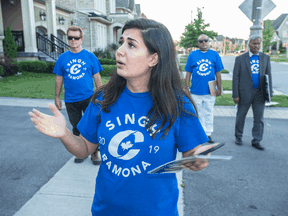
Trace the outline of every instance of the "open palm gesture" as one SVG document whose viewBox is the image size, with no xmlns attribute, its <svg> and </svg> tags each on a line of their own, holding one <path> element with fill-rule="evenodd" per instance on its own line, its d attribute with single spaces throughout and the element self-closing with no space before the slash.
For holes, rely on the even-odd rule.
<svg viewBox="0 0 288 216">
<path fill-rule="evenodd" d="M 34 108 L 32 112 L 29 112 L 30 117 L 31 115 L 31 120 L 34 124 L 37 130 L 46 135 L 55 138 L 60 138 L 64 136 L 65 135 L 66 127 L 66 122 L 64 117 L 56 107 L 55 105 L 51 104 L 47 105 L 55 115 L 56 116 L 45 115 L 47 114 L 42 113 L 35 109 Z"/>
</svg>

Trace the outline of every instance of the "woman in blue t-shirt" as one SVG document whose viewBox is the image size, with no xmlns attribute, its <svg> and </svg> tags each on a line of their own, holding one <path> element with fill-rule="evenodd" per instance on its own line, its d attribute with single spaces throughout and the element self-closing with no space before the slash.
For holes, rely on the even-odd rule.
<svg viewBox="0 0 288 216">
<path fill-rule="evenodd" d="M 135 19 L 127 22 L 123 28 L 120 40 L 120 47 L 116 52 L 117 72 L 111 78 L 107 84 L 100 87 L 94 94 L 90 103 L 77 127 L 81 134 L 79 137 L 72 134 L 66 127 L 65 119 L 55 106 L 50 103 L 49 107 L 56 116 L 45 115 L 34 109 L 29 113 L 32 121 L 38 130 L 46 135 L 60 139 L 68 151 L 78 158 L 85 158 L 90 154 L 100 145 L 101 158 L 102 162 L 97 176 L 94 199 L 92 206 L 92 215 L 164 215 L 178 215 L 177 205 L 178 197 L 178 187 L 175 173 L 149 175 L 149 171 L 176 158 L 177 149 L 186 157 L 200 153 L 215 145 L 199 146 L 208 140 L 197 116 L 197 112 L 191 97 L 183 88 L 175 58 L 175 51 L 172 38 L 167 28 L 163 25 L 155 21 L 147 19 Z M 209 163 L 200 159 L 199 161 L 185 165 L 186 169 L 196 171 L 204 169 Z"/>
</svg>

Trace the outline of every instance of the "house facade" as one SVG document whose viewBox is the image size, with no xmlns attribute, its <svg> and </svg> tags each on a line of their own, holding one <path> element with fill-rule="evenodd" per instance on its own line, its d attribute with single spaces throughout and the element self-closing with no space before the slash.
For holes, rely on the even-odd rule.
<svg viewBox="0 0 288 216">
<path fill-rule="evenodd" d="M 106 49 L 108 45 L 117 44 L 121 35 L 121 31 L 126 21 L 145 16 L 141 11 L 140 5 L 135 4 L 135 0 L 1 0 L 0 7 L 0 59 L 3 54 L 3 47 L 4 31 L 9 26 L 11 29 L 18 48 L 18 60 L 28 59 L 38 60 L 40 55 L 39 50 L 43 51 L 48 49 L 50 53 L 58 51 L 66 51 L 68 46 L 66 33 L 69 26 L 74 25 L 83 28 L 83 48 L 92 52 L 98 49 Z M 66 50 L 63 44 L 66 44 Z"/>
<path fill-rule="evenodd" d="M 282 14 L 275 20 L 270 20 L 270 21 L 272 24 L 272 25 L 274 32 L 271 42 L 276 42 L 272 49 L 279 50 L 280 43 L 284 44 L 288 42 L 288 13 L 284 14 Z M 265 28 L 265 22 L 266 22 L 269 20 L 265 20 L 267 21 L 264 21 L 264 30 Z"/>
</svg>

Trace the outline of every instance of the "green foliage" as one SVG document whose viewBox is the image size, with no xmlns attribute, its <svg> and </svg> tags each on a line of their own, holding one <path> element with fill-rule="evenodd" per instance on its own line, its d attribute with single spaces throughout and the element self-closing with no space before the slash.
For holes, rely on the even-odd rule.
<svg viewBox="0 0 288 216">
<path fill-rule="evenodd" d="M 226 51 L 229 51 L 229 45 L 227 41 L 226 44 Z"/>
<path fill-rule="evenodd" d="M 119 47 L 119 45 L 114 43 L 115 44 L 112 44 L 108 45 L 108 49 L 110 49 L 116 51 Z"/>
<path fill-rule="evenodd" d="M 5 56 L 4 57 L 4 61 L 1 61 L 0 59 L 0 64 L 3 68 L 3 75 L 4 77 L 11 76 L 17 73 L 19 70 L 16 63 L 15 64 L 15 60 L 14 62 L 9 58 Z"/>
<path fill-rule="evenodd" d="M 47 63 L 47 73 L 53 73 L 53 72 L 56 62 L 51 62 Z"/>
<path fill-rule="evenodd" d="M 274 42 L 270 42 L 272 38 L 274 31 L 272 26 L 272 22 L 271 24 L 270 20 L 267 20 L 265 23 L 265 30 L 262 31 L 263 37 L 263 51 L 265 52 L 269 52 L 269 46 L 272 46 L 276 43 Z"/>
<path fill-rule="evenodd" d="M 2 65 L 0 65 L 0 76 L 4 76 L 4 69 Z"/>
<path fill-rule="evenodd" d="M 194 22 L 192 22 L 185 27 L 185 29 L 184 33 L 182 33 L 183 36 L 181 37 L 180 46 L 185 48 L 186 49 L 192 47 L 198 47 L 197 38 L 202 34 L 204 34 L 213 39 L 214 37 L 218 35 L 216 32 L 212 31 L 205 30 L 206 28 L 210 26 L 210 24 L 204 24 L 204 20 L 202 17 L 202 12 L 200 8 L 197 8 L 197 19 L 194 19 Z"/>
<path fill-rule="evenodd" d="M 224 69 L 220 72 L 223 73 L 229 73 L 229 71 L 225 69 Z"/>
<path fill-rule="evenodd" d="M 48 71 L 48 66 L 46 62 L 44 61 L 22 61 L 18 63 L 18 67 L 21 72 L 26 71 L 26 72 L 43 73 L 50 73 L 50 71 Z"/>
<path fill-rule="evenodd" d="M 17 52 L 17 46 L 15 40 L 14 41 L 12 33 L 11 31 L 11 27 L 10 29 L 9 25 L 5 31 L 5 37 L 3 41 L 4 51 L 5 56 L 9 58 L 14 62 L 12 63 L 16 63 L 15 57 L 16 59 L 18 55 Z"/>
<path fill-rule="evenodd" d="M 104 58 L 108 59 L 112 59 L 112 57 L 108 49 L 102 50 L 104 49 L 98 48 L 100 49 L 97 49 L 93 52 L 98 59 L 102 59 Z"/>
<path fill-rule="evenodd" d="M 116 65 L 116 60 L 108 59 L 99 59 L 100 64 L 103 65 Z"/>
<path fill-rule="evenodd" d="M 118 67 L 115 65 L 102 65 L 103 71 L 100 72 L 101 76 L 111 76 L 111 74 L 114 68 L 115 69 Z"/>
</svg>

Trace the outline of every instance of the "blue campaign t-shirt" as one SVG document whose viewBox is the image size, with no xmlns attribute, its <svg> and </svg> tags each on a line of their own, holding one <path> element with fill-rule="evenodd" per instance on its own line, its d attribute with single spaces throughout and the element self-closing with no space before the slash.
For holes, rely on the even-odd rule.
<svg viewBox="0 0 288 216">
<path fill-rule="evenodd" d="M 94 144 L 99 143 L 102 160 L 96 180 L 96 185 L 94 198 L 92 206 L 92 213 L 94 216 L 99 215 L 128 216 L 145 216 L 149 215 L 166 216 L 174 216 L 178 215 L 177 205 L 178 197 L 178 190 L 176 174 L 147 174 L 147 172 L 165 163 L 175 160 L 177 151 L 174 143 L 178 144 L 179 151 L 184 152 L 192 149 L 199 145 L 208 141 L 208 139 L 197 117 L 188 115 L 181 115 L 176 121 L 165 138 L 160 139 L 162 132 L 157 134 L 154 140 L 145 127 L 145 122 L 146 116 L 153 103 L 150 92 L 140 93 L 132 93 L 126 86 L 116 102 L 109 108 L 110 112 L 106 113 L 102 110 L 99 104 L 90 103 L 77 127 L 83 137 Z M 190 102 L 184 105 L 185 109 L 195 114 L 195 112 Z M 152 131 L 156 130 L 160 123 L 152 125 Z M 104 100 L 100 95 L 97 100 Z M 189 101 L 186 97 L 184 101 Z"/>
<path fill-rule="evenodd" d="M 259 88 L 259 56 L 257 55 L 252 55 L 250 58 L 251 70 L 252 74 L 253 88 L 255 89 Z"/>
<path fill-rule="evenodd" d="M 197 95 L 205 95 L 210 94 L 208 83 L 210 81 L 216 80 L 215 79 L 215 73 L 220 71 L 224 68 L 221 59 L 219 55 L 216 51 L 210 50 L 206 51 L 208 52 L 203 52 L 199 50 L 198 50 L 191 52 L 187 60 L 187 62 L 185 68 L 186 71 L 192 73 L 192 81 L 190 89 L 191 93 Z"/>
<path fill-rule="evenodd" d="M 59 57 L 54 68 L 53 73 L 64 77 L 65 101 L 67 103 L 78 102 L 86 99 L 92 96 L 94 92 L 93 75 L 103 70 L 102 66 L 96 56 L 92 53 L 84 49 L 78 53 L 73 53 L 70 51 L 68 51 L 59 56 Z"/>
</svg>

